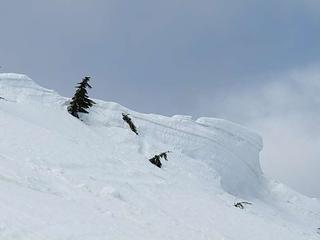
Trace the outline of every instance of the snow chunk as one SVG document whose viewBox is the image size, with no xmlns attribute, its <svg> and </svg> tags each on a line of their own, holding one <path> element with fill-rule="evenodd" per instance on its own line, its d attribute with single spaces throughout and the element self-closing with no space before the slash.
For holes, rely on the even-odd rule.
<svg viewBox="0 0 320 240">
<path fill-rule="evenodd" d="M 112 187 L 110 186 L 106 186 L 108 187 L 103 187 L 101 190 L 98 194 L 98 196 L 103 197 L 111 197 L 119 199 L 122 199 L 122 197 L 119 191 L 118 191 Z"/>
</svg>

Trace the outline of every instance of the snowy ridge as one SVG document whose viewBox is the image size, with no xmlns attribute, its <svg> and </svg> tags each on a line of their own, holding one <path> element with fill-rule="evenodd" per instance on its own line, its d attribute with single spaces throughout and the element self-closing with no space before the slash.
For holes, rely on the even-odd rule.
<svg viewBox="0 0 320 240">
<path fill-rule="evenodd" d="M 320 224 L 320 205 L 318 199 L 310 199 L 290 190 L 286 186 L 266 179 L 262 172 L 259 161 L 259 154 L 262 149 L 262 141 L 261 137 L 241 126 L 221 119 L 201 118 L 194 121 L 191 117 L 178 115 L 171 117 L 135 112 L 116 103 L 94 100 L 98 103 L 90 110 L 90 114 L 83 116 L 84 123 L 71 116 L 66 110 L 67 99 L 50 90 L 41 87 L 25 75 L 11 74 L 0 74 L 0 96 L 6 99 L 0 101 L 0 122 L 2 133 L 0 140 L 0 239 L 9 240 L 15 239 L 22 240 L 53 240 L 162 239 L 167 239 L 268 240 L 312 240 L 320 237 L 317 231 Z M 168 162 L 163 161 L 163 169 L 156 168 L 147 159 L 167 150 L 171 151 Z M 139 136 L 132 133 L 121 117 L 122 112 L 128 113 L 138 128 Z M 232 205 L 238 201 L 248 201 L 253 203 L 242 210 Z"/>
<path fill-rule="evenodd" d="M 260 194 L 261 184 L 263 184 L 263 179 L 259 161 L 259 153 L 262 148 L 262 142 L 259 136 L 250 132 L 245 132 L 244 128 L 240 126 L 224 120 L 216 120 L 217 125 L 213 124 L 214 119 L 209 119 L 212 121 L 210 127 L 203 124 L 204 119 L 200 119 L 195 122 L 190 119 L 183 118 L 175 116 L 171 118 L 152 114 L 143 114 L 131 111 L 115 103 L 104 103 L 92 110 L 91 115 L 95 122 L 91 122 L 92 125 L 106 125 L 115 127 L 124 125 L 122 121 L 119 117 L 122 112 L 128 112 L 135 120 L 143 136 L 150 145 L 142 153 L 147 156 L 152 156 L 153 152 L 148 149 L 157 149 L 157 145 L 163 144 L 165 146 L 157 151 L 166 151 L 167 145 L 171 146 L 168 150 L 181 152 L 187 156 L 203 162 L 211 168 L 218 172 L 225 190 L 237 196 L 255 196 Z M 90 118 L 86 121 L 90 122 Z"/>
</svg>

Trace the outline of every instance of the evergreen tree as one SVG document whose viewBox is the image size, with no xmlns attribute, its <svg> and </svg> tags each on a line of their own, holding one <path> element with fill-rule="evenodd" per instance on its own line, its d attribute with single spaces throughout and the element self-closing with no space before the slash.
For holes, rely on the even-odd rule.
<svg viewBox="0 0 320 240">
<path fill-rule="evenodd" d="M 242 202 L 238 202 L 233 205 L 238 208 L 243 209 L 245 208 L 245 205 L 252 205 L 252 203 L 244 201 Z"/>
<path fill-rule="evenodd" d="M 137 129 L 133 122 L 132 121 L 132 120 L 129 116 L 129 114 L 122 113 L 123 119 L 129 126 L 132 131 L 137 135 L 138 135 Z"/>
<path fill-rule="evenodd" d="M 75 117 L 79 118 L 78 112 L 79 113 L 88 113 L 87 109 L 88 109 L 96 103 L 88 97 L 87 88 L 92 88 L 90 84 L 88 83 L 90 79 L 90 77 L 86 77 L 79 83 L 78 83 L 76 92 L 70 103 L 69 107 L 68 108 L 68 112 Z"/>
<path fill-rule="evenodd" d="M 159 155 L 155 155 L 153 158 L 149 159 L 150 162 L 160 168 L 162 167 L 162 164 L 160 160 L 160 156 Z"/>
<path fill-rule="evenodd" d="M 168 161 L 167 154 L 171 152 L 169 151 L 161 153 L 159 155 L 155 155 L 153 158 L 149 159 L 150 162 L 160 168 L 162 167 L 161 159 L 163 158 L 167 161 Z"/>
</svg>

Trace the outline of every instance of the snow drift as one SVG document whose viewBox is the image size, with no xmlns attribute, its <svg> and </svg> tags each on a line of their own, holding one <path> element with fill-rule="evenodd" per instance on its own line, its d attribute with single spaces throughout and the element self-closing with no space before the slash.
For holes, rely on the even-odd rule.
<svg viewBox="0 0 320 240">
<path fill-rule="evenodd" d="M 187 116 L 164 117 L 159 115 L 138 113 L 115 103 L 96 100 L 97 104 L 90 110 L 90 114 L 83 116 L 83 122 L 71 116 L 66 109 L 69 99 L 59 96 L 56 92 L 41 87 L 25 75 L 11 74 L 0 74 L 0 123 L 1 127 L 0 148 L 0 239 L 49 240 L 160 239 L 208 239 L 245 240 L 256 239 L 311 240 L 320 238 L 317 229 L 320 225 L 320 205 L 318 199 L 310 199 L 290 190 L 283 185 L 266 179 L 262 172 L 259 161 L 259 153 L 262 149 L 262 139 L 256 134 L 236 124 L 221 119 L 201 118 L 195 120 Z M 170 150 L 168 162 L 164 161 L 161 170 L 147 160 L 154 155 Z M 122 120 L 121 113 L 128 113 L 138 128 L 139 136 L 135 135 Z M 248 201 L 252 203 L 242 210 L 233 206 L 236 201 Z"/>
</svg>

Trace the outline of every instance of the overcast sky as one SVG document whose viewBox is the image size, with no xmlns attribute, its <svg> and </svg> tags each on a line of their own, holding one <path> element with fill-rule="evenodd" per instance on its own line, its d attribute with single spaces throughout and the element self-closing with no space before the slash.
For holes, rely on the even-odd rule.
<svg viewBox="0 0 320 240">
<path fill-rule="evenodd" d="M 25 73 L 43 86 L 55 90 L 64 96 L 72 96 L 75 84 L 85 75 L 92 76 L 93 89 L 89 92 L 92 97 L 116 102 L 138 111 L 158 113 L 166 115 L 181 114 L 200 116 L 222 117 L 252 127 L 264 137 L 265 148 L 262 154 L 262 165 L 266 174 L 289 185 L 295 189 L 310 196 L 320 197 L 320 158 L 320 8 L 320 1 L 316 0 L 164 0 L 159 1 L 145 0 L 1 0 L 0 25 L 0 59 L 1 71 Z"/>
</svg>

